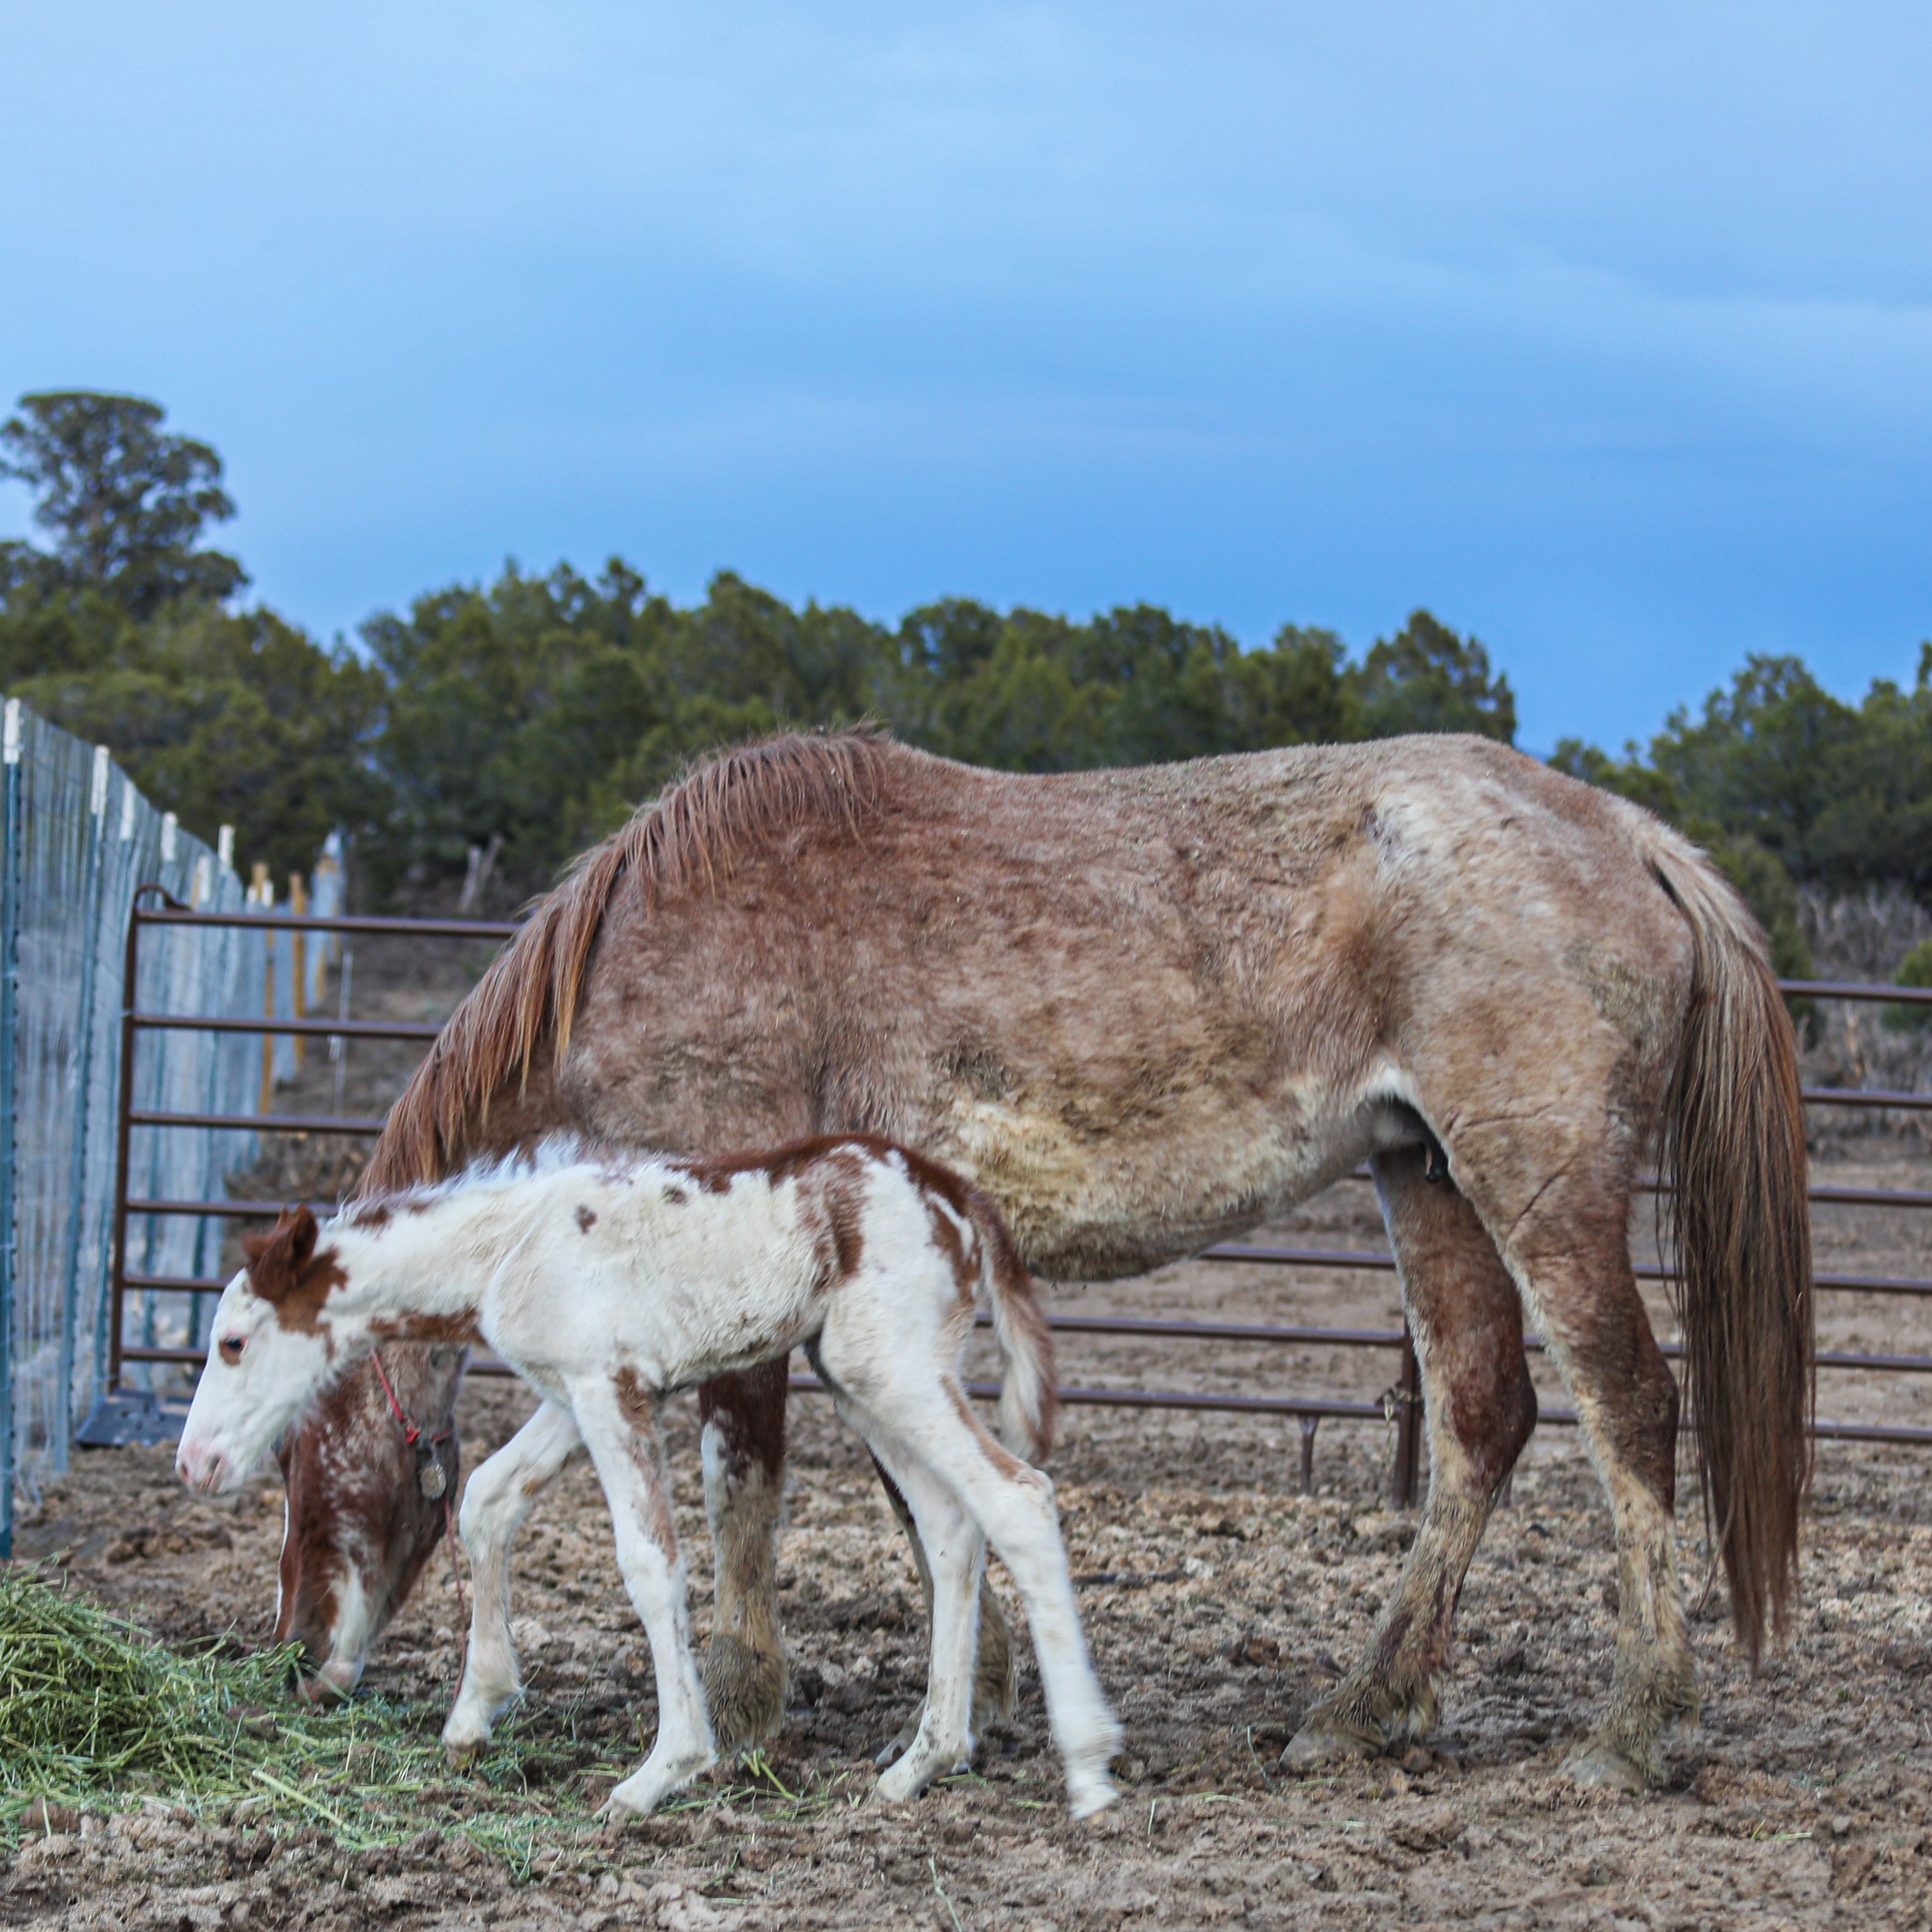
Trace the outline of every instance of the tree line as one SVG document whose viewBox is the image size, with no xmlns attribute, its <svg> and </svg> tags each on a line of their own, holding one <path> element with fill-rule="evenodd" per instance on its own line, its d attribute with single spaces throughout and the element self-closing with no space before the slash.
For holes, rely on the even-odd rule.
<svg viewBox="0 0 1932 1932">
<path fill-rule="evenodd" d="M 160 406 L 134 397 L 61 392 L 26 396 L 0 431 L 0 471 L 28 484 L 48 544 L 0 543 L 0 684 L 54 722 L 112 749 L 148 796 L 200 829 L 235 824 L 241 850 L 283 872 L 305 866 L 330 829 L 348 834 L 365 899 L 380 904 L 431 892 L 462 875 L 472 846 L 500 851 L 499 877 L 532 890 L 709 747 L 778 728 L 878 719 L 904 740 L 986 766 L 1045 772 L 1420 731 L 1468 730 L 1513 742 L 1514 697 L 1483 645 L 1423 610 L 1355 658 L 1332 631 L 1287 625 L 1262 649 L 1144 604 L 1084 620 L 950 598 L 884 624 L 844 606 L 788 603 L 724 571 L 698 604 L 679 606 L 617 558 L 593 578 L 568 566 L 436 590 L 363 626 L 359 649 L 326 646 L 273 610 L 242 602 L 246 571 L 207 538 L 234 512 L 212 447 L 166 430 Z M 1638 799 L 1710 846 L 1772 928 L 1786 969 L 1802 969 L 1796 885 L 1932 886 L 1932 646 L 1910 691 L 1881 682 L 1857 705 L 1832 697 L 1795 658 L 1754 658 L 1699 711 L 1674 713 L 1650 746 L 1616 756 L 1566 740 L 1555 761 L 1576 776 Z"/>
</svg>

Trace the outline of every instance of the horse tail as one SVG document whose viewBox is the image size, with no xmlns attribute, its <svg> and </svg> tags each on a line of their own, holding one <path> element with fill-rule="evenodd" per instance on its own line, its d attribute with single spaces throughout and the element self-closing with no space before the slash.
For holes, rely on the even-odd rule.
<svg viewBox="0 0 1932 1932">
<path fill-rule="evenodd" d="M 1684 1340 L 1684 1378 L 1698 1450 L 1702 1502 L 1716 1533 L 1730 1589 L 1733 1628 L 1756 1666 L 1767 1623 L 1783 1638 L 1797 1582 L 1801 1516 L 1814 1471 L 1810 1425 L 1815 1392 L 1814 1292 L 1805 1142 L 1794 1028 L 1776 983 L 1762 929 L 1707 859 L 1670 834 L 1646 841 L 1654 874 L 1688 923 L 1694 950 L 1689 1010 L 1665 1107 L 1660 1154 L 1676 1258 L 1676 1300 Z"/>
<path fill-rule="evenodd" d="M 1005 1373 L 998 1411 L 998 1432 L 1008 1448 L 1034 1464 L 1043 1462 L 1052 1450 L 1057 1417 L 1058 1400 L 1054 1343 L 1030 1274 L 998 1209 L 989 1197 L 974 1189 L 968 1197 L 969 1210 L 980 1240 L 980 1292 L 988 1304 Z"/>
</svg>

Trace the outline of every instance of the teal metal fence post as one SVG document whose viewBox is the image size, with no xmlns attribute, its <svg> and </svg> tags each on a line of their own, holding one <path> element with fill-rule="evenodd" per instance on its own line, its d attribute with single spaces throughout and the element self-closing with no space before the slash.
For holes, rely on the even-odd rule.
<svg viewBox="0 0 1932 1932">
<path fill-rule="evenodd" d="M 74 1046 L 76 1088 L 68 1189 L 69 1214 L 63 1265 L 59 1370 L 51 1449 L 54 1468 L 66 1470 L 74 1428 L 73 1405 L 81 1248 L 85 1216 L 86 1159 L 92 1088 L 94 1024 L 104 864 L 106 807 L 111 763 L 107 746 L 96 746 L 92 764 L 82 901 L 82 952 L 80 964 L 80 1011 Z"/>
<path fill-rule="evenodd" d="M 11 1558 L 15 1465 L 14 1379 L 15 1366 L 14 1341 L 16 1250 L 16 1123 L 19 935 L 22 838 L 22 710 L 19 700 L 8 700 L 0 727 L 0 770 L 4 770 L 4 785 L 0 785 L 0 1561 Z"/>
</svg>

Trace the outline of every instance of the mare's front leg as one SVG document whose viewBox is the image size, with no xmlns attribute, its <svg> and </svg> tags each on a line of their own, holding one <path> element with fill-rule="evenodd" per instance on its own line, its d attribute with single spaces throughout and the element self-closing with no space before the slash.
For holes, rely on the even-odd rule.
<svg viewBox="0 0 1932 1932">
<path fill-rule="evenodd" d="M 546 1400 L 512 1439 L 476 1470 L 465 1491 L 459 1518 L 459 1533 L 470 1561 L 474 1598 L 462 1680 L 442 1738 L 453 1766 L 466 1761 L 488 1739 L 496 1718 L 520 1688 L 520 1673 L 510 1630 L 509 1558 L 510 1547 L 535 1498 L 583 1451 L 583 1439 L 568 1409 Z"/>
<path fill-rule="evenodd" d="M 1534 1428 L 1538 1408 L 1524 1354 L 1520 1294 L 1468 1201 L 1452 1188 L 1425 1179 L 1425 1156 L 1419 1150 L 1379 1156 L 1373 1163 L 1422 1376 L 1430 1470 L 1428 1495 L 1416 1538 L 1366 1652 L 1334 1691 L 1312 1709 L 1282 1756 L 1284 1768 L 1305 1769 L 1337 1756 L 1388 1750 L 1428 1732 L 1438 1717 L 1438 1682 L 1449 1654 L 1454 1612 L 1466 1570 L 1499 1491 Z"/>
<path fill-rule="evenodd" d="M 775 1732 L 782 1722 L 788 1678 L 777 1607 L 777 1550 L 782 1517 L 788 1360 L 783 1358 L 760 1367 L 700 1384 L 698 1396 L 706 1504 L 715 1553 L 715 1610 L 703 1677 L 718 1748 L 728 1752 L 748 1748 Z"/>
<path fill-rule="evenodd" d="M 977 1637 L 972 1682 L 971 1729 L 977 1736 L 989 1721 L 1011 1718 L 1017 1696 L 1018 1659 L 1010 1624 L 982 1565 L 978 1586 Z M 931 1626 L 935 1616 L 935 1586 L 919 1526 L 901 1487 L 874 1450 L 873 1462 L 889 1502 L 908 1540 Z M 892 1765 L 913 1744 L 926 1717 L 926 1704 L 922 1701 L 899 1731 L 876 1755 L 875 1762 L 883 1766 Z"/>
<path fill-rule="evenodd" d="M 618 1562 L 628 1594 L 646 1630 L 652 1654 L 658 1713 L 657 1734 L 645 1764 L 612 1790 L 602 1808 L 603 1815 L 647 1814 L 668 1795 L 715 1762 L 717 1754 L 692 1651 L 686 1571 L 675 1535 L 653 1398 L 627 1368 L 611 1378 L 587 1378 L 570 1390 L 574 1415 L 603 1484 L 612 1518 Z"/>
</svg>

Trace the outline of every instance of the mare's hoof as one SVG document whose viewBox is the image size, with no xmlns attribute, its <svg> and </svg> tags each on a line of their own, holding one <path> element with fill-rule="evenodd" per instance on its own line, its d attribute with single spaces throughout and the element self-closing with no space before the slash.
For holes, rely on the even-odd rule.
<svg viewBox="0 0 1932 1932">
<path fill-rule="evenodd" d="M 1279 1769 L 1289 1775 L 1305 1775 L 1341 1763 L 1368 1759 L 1382 1754 L 1384 1748 L 1382 1742 L 1355 1732 L 1332 1726 L 1316 1720 L 1304 1724 L 1284 1748 L 1279 1760 Z"/>
<path fill-rule="evenodd" d="M 728 1632 L 713 1634 L 706 1648 L 703 1669 L 704 1688 L 713 1735 L 719 1752 L 726 1755 L 753 1748 L 777 1732 L 782 1719 L 788 1678 L 782 1653 L 758 1650 Z"/>
<path fill-rule="evenodd" d="M 1661 1762 L 1641 1763 L 1604 1737 L 1592 1737 L 1577 1746 L 1565 1757 L 1562 1767 L 1563 1775 L 1583 1788 L 1616 1790 L 1636 1795 L 1664 1784 Z"/>
<path fill-rule="evenodd" d="M 1018 1692 L 1018 1661 L 1010 1629 L 1001 1614 L 996 1621 L 983 1614 L 986 1604 L 997 1601 L 988 1591 L 982 1594 L 982 1615 L 976 1658 L 972 1712 L 975 1734 L 982 1736 L 988 1723 L 1011 1720 L 1016 1707 Z"/>
</svg>

